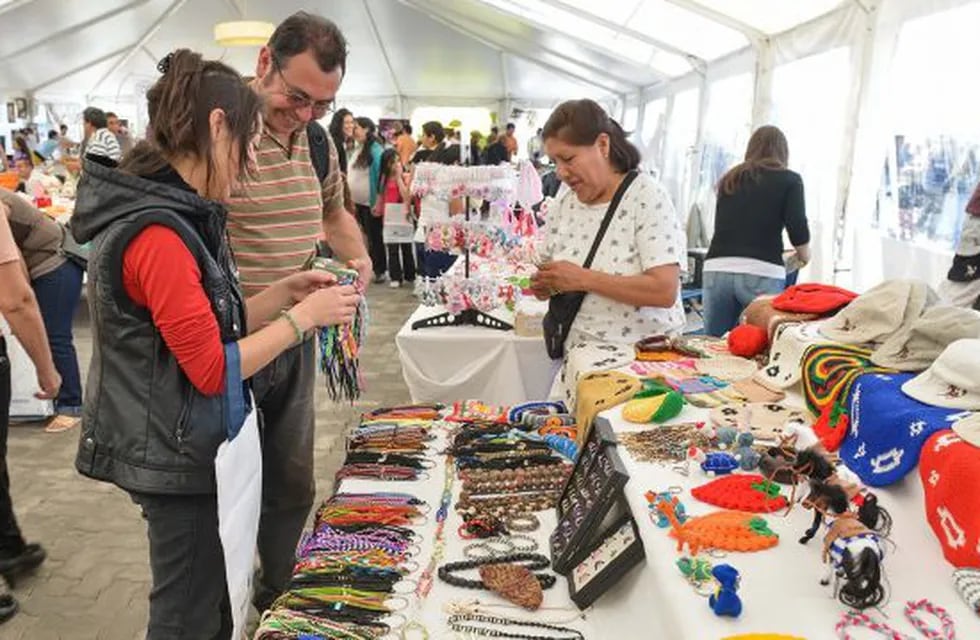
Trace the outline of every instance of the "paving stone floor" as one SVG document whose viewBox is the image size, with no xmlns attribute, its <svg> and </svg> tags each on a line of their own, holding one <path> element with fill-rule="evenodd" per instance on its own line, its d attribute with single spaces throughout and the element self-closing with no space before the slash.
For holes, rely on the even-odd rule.
<svg viewBox="0 0 980 640">
<path fill-rule="evenodd" d="M 146 622 L 149 575 L 144 525 L 135 506 L 120 489 L 79 476 L 73 466 L 78 430 L 49 435 L 37 425 L 11 426 L 8 457 L 15 509 L 26 536 L 45 545 L 49 558 L 35 575 L 21 578 L 13 588 L 22 608 L 13 619 L 0 626 L 0 640 L 132 640 L 143 637 Z M 362 359 L 368 391 L 353 408 L 334 405 L 322 393 L 317 399 L 318 427 L 316 445 L 318 492 L 323 497 L 331 492 L 333 473 L 340 461 L 343 448 L 341 436 L 361 409 L 409 401 L 393 337 L 417 303 L 408 289 L 391 290 L 387 285 L 373 285 L 369 293 L 370 315 L 369 339 Z M 84 380 L 91 353 L 91 333 L 86 311 L 81 309 L 75 323 L 76 341 Z"/>
</svg>

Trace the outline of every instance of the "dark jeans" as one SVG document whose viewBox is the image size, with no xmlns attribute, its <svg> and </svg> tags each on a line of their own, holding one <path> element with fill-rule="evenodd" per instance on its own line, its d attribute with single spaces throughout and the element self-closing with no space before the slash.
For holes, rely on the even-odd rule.
<svg viewBox="0 0 980 640">
<path fill-rule="evenodd" d="M 388 270 L 387 259 L 387 254 L 383 240 L 383 218 L 372 215 L 370 207 L 363 205 L 356 205 L 356 211 L 357 219 L 366 237 L 370 257 L 372 261 L 375 276 L 381 276 Z"/>
<path fill-rule="evenodd" d="M 285 590 L 292 576 L 296 548 L 315 498 L 314 463 L 314 435 L 315 429 L 314 392 L 316 365 L 315 341 L 310 339 L 282 354 L 252 378 L 253 391 L 264 420 L 262 435 L 263 469 L 262 509 L 258 533 L 258 553 L 261 565 L 255 580 L 254 604 L 260 612 L 267 608 L 278 595 Z"/>
<path fill-rule="evenodd" d="M 82 391 L 77 354 L 73 342 L 72 323 L 80 298 L 84 271 L 70 259 L 53 271 L 35 279 L 31 283 L 35 293 L 48 337 L 54 363 L 62 379 L 62 384 L 55 402 L 55 412 L 79 416 L 82 403 Z"/>
<path fill-rule="evenodd" d="M 391 280 L 397 282 L 414 282 L 416 275 L 416 267 L 413 247 L 411 243 L 402 243 L 398 244 L 387 244 L 388 269 Z"/>
<path fill-rule="evenodd" d="M 188 639 L 229 640 L 232 634 L 231 612 L 226 583 L 224 559 L 219 534 L 216 495 L 157 495 L 130 493 L 132 500 L 140 506 L 147 526 L 152 583 L 149 599 L 149 620 L 146 640 L 167 640 Z"/>
<path fill-rule="evenodd" d="M 428 250 L 423 243 L 416 243 L 416 250 L 418 261 L 418 271 L 423 277 L 434 278 L 441 276 L 454 264 L 458 256 L 454 254 L 446 252 Z"/>
<path fill-rule="evenodd" d="M 7 463 L 7 444 L 9 424 L 9 412 L 11 400 L 11 369 L 4 339 L 0 335 L 0 550 L 7 551 L 20 552 L 25 544 L 14 514 L 10 492 L 10 482 Z"/>
</svg>

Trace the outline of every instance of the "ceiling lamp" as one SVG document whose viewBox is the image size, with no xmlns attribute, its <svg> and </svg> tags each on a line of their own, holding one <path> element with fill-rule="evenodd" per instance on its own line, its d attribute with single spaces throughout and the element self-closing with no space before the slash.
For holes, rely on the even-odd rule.
<svg viewBox="0 0 980 640">
<path fill-rule="evenodd" d="M 275 24 L 261 21 L 243 21 L 218 22 L 214 27 L 214 37 L 217 43 L 225 47 L 242 46 L 261 46 L 266 45 L 275 29 Z"/>
</svg>

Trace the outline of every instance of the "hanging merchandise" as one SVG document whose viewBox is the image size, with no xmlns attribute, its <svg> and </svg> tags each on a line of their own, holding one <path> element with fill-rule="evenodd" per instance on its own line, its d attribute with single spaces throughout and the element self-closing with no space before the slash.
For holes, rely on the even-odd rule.
<svg viewBox="0 0 980 640">
<path fill-rule="evenodd" d="M 345 267 L 333 260 L 325 258 L 315 258 L 312 263 L 312 268 L 332 273 L 336 278 L 339 285 L 354 285 L 361 296 L 359 305 L 351 324 L 322 327 L 318 330 L 320 356 L 319 367 L 325 378 L 328 394 L 332 400 L 337 401 L 342 399 L 352 402 L 359 398 L 364 385 L 359 365 L 359 352 L 367 334 L 368 314 L 366 297 L 357 271 Z"/>
</svg>

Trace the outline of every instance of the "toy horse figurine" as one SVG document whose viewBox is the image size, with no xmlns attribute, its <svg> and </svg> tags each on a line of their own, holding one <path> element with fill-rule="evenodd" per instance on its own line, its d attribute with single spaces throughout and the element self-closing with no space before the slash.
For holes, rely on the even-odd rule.
<svg viewBox="0 0 980 640">
<path fill-rule="evenodd" d="M 826 586 L 834 579 L 834 596 L 847 606 L 858 610 L 876 606 L 884 600 L 885 592 L 881 583 L 884 552 L 879 535 L 865 525 L 852 513 L 845 513 L 836 518 L 830 526 L 824 539 L 823 554 L 824 562 L 829 564 L 829 571 L 820 583 Z M 845 582 L 840 584 L 842 578 Z"/>
<path fill-rule="evenodd" d="M 891 529 L 892 521 L 890 514 L 883 508 L 878 505 L 877 496 L 863 488 L 857 478 L 848 478 L 849 472 L 843 468 L 836 468 L 818 447 L 812 447 L 795 453 L 793 460 L 789 465 L 795 479 L 806 476 L 810 481 L 811 493 L 802 503 L 810 509 L 817 502 L 822 508 L 813 508 L 814 514 L 812 525 L 798 541 L 802 544 L 806 544 L 816 535 L 823 521 L 824 513 L 823 508 L 830 508 L 836 514 L 855 513 L 860 522 L 882 536 L 887 536 Z"/>
</svg>

